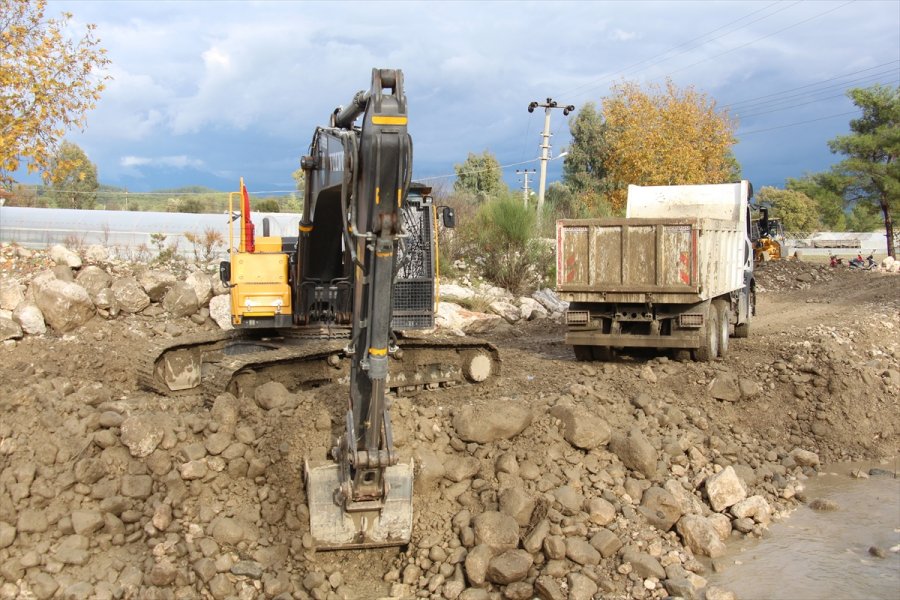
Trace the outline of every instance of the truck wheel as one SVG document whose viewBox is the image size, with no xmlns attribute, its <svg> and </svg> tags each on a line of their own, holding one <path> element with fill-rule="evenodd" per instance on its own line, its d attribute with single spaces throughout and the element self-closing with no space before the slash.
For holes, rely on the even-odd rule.
<svg viewBox="0 0 900 600">
<path fill-rule="evenodd" d="M 701 337 L 701 347 L 692 351 L 694 360 L 700 362 L 707 362 L 715 360 L 718 355 L 718 342 L 719 338 L 718 313 L 711 303 L 707 310 L 707 316 L 704 326 L 700 329 Z"/>
<path fill-rule="evenodd" d="M 718 300 L 713 303 L 718 319 L 718 357 L 723 358 L 727 355 L 729 344 L 729 328 L 731 313 L 728 303 L 722 300 Z"/>
<path fill-rule="evenodd" d="M 573 350 L 577 361 L 591 361 L 593 357 L 592 348 L 591 346 L 581 345 L 574 345 Z"/>
</svg>

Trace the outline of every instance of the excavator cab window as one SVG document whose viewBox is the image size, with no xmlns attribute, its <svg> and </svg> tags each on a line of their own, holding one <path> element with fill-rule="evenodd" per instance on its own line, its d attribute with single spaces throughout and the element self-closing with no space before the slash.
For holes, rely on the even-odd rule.
<svg viewBox="0 0 900 600">
<path fill-rule="evenodd" d="M 441 207 L 442 225 L 446 228 L 451 229 L 455 228 L 456 221 L 455 218 L 455 211 L 452 207 L 446 206 Z"/>
</svg>

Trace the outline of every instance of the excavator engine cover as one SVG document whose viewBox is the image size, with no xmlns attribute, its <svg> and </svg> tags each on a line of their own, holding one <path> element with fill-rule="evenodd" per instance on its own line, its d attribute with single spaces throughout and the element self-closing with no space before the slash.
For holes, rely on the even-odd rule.
<svg viewBox="0 0 900 600">
<path fill-rule="evenodd" d="M 412 531 L 413 505 L 412 501 L 414 464 L 410 461 L 385 468 L 384 475 L 387 493 L 377 502 L 359 503 L 345 507 L 339 493 L 341 470 L 339 465 L 333 462 L 315 464 L 305 463 L 306 491 L 310 516 L 310 531 L 318 550 L 369 548 L 404 545 L 410 541 Z"/>
</svg>

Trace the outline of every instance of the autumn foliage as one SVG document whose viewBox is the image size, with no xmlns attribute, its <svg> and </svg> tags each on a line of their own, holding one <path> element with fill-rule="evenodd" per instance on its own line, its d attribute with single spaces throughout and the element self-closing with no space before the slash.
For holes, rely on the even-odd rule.
<svg viewBox="0 0 900 600">
<path fill-rule="evenodd" d="M 98 74 L 109 62 L 94 33 L 94 25 L 87 25 L 85 35 L 76 41 L 67 36 L 72 15 L 64 12 L 59 19 L 45 18 L 46 0 L 0 0 L 0 183 L 9 183 L 14 172 L 24 165 L 29 172 L 42 171 L 47 172 L 61 140 L 67 130 L 84 127 L 86 112 L 93 108 L 100 95 L 107 77 Z"/>
<path fill-rule="evenodd" d="M 670 80 L 662 87 L 652 84 L 646 91 L 634 82 L 624 82 L 614 86 L 611 94 L 602 101 L 602 114 L 605 125 L 605 147 L 603 164 L 607 182 L 614 182 L 614 188 L 609 190 L 607 198 L 615 211 L 621 210 L 625 203 L 628 184 L 643 185 L 670 185 L 722 183 L 731 180 L 734 161 L 730 151 L 734 142 L 735 124 L 726 113 L 716 110 L 715 102 L 692 88 L 678 89 Z"/>
</svg>

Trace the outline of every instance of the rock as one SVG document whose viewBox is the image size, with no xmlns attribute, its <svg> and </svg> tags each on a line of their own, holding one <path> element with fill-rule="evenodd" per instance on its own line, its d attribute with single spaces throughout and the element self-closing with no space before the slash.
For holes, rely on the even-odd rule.
<svg viewBox="0 0 900 600">
<path fill-rule="evenodd" d="M 489 443 L 504 439 L 509 439 L 519 434 L 531 423 L 533 416 L 530 410 L 521 404 L 508 400 L 501 400 L 488 405 L 477 407 L 465 406 L 457 411 L 452 422 L 458 436 L 465 442 Z"/>
<path fill-rule="evenodd" d="M 650 479 L 656 474 L 658 454 L 645 435 L 637 428 L 632 428 L 626 436 L 619 434 L 611 436 L 609 447 L 615 453 L 626 467 L 639 471 Z"/>
<path fill-rule="evenodd" d="M 150 305 L 150 299 L 138 282 L 133 278 L 129 277 L 116 280 L 111 286 L 111 290 L 118 306 L 122 311 L 133 314 L 142 311 Z"/>
<path fill-rule="evenodd" d="M 220 544 L 229 544 L 234 545 L 243 540 L 254 541 L 257 535 L 256 527 L 240 519 L 226 517 L 222 517 L 215 520 L 212 526 L 212 535 L 216 542 Z"/>
<path fill-rule="evenodd" d="M 207 475 L 208 471 L 208 465 L 206 460 L 193 460 L 181 465 L 179 469 L 181 477 L 186 480 L 190 480 L 201 479 Z"/>
<path fill-rule="evenodd" d="M 487 511 L 476 516 L 473 520 L 473 526 L 476 545 L 486 545 L 496 552 L 515 549 L 518 545 L 519 539 L 519 531 L 517 522 L 511 516 L 495 511 Z"/>
<path fill-rule="evenodd" d="M 257 387 L 254 392 L 254 398 L 258 406 L 265 410 L 269 410 L 282 407 L 290 403 L 292 399 L 292 395 L 282 383 L 275 381 L 270 381 Z"/>
<path fill-rule="evenodd" d="M 139 278 L 139 282 L 143 290 L 149 297 L 151 301 L 158 302 L 162 300 L 171 287 L 175 285 L 176 279 L 172 273 L 165 271 L 154 269 L 150 269 L 143 272 Z"/>
<path fill-rule="evenodd" d="M 567 595 L 553 577 L 546 575 L 540 575 L 535 581 L 534 588 L 537 593 L 537 597 L 541 600 L 567 600 Z"/>
<path fill-rule="evenodd" d="M 503 596 L 505 600 L 532 600 L 534 597 L 534 589 L 531 583 L 524 581 L 518 581 L 509 585 L 504 589 Z"/>
<path fill-rule="evenodd" d="M 590 539 L 590 544 L 601 554 L 603 558 L 607 558 L 615 554 L 623 545 L 620 539 L 610 530 L 604 528 L 597 531 Z"/>
<path fill-rule="evenodd" d="M 757 522 L 764 524 L 768 524 L 771 519 L 772 510 L 765 498 L 759 495 L 753 495 L 735 504 L 731 508 L 731 513 L 737 518 L 751 518 Z"/>
<path fill-rule="evenodd" d="M 85 258 L 88 263 L 104 263 L 108 261 L 109 257 L 109 250 L 103 245 L 94 244 L 89 246 L 85 250 Z"/>
<path fill-rule="evenodd" d="M 563 427 L 563 438 L 572 445 L 583 450 L 590 450 L 609 443 L 611 431 L 606 421 L 584 409 L 565 405 L 557 405 L 551 411 L 552 416 L 560 420 Z"/>
<path fill-rule="evenodd" d="M 0 281 L 0 309 L 5 310 L 14 311 L 19 304 L 25 300 L 24 287 L 16 281 Z"/>
<path fill-rule="evenodd" d="M 0 549 L 2 549 L 12 545 L 16 537 L 17 531 L 15 527 L 5 522 L 0 521 Z"/>
<path fill-rule="evenodd" d="M 635 549 L 629 548 L 622 554 L 622 561 L 631 563 L 634 572 L 642 578 L 656 577 L 658 579 L 665 579 L 666 573 L 658 560 L 649 554 Z"/>
<path fill-rule="evenodd" d="M 442 300 L 446 299 L 447 301 L 462 300 L 467 300 L 475 297 L 475 292 L 471 289 L 454 284 L 442 283 L 439 286 L 439 295 Z"/>
<path fill-rule="evenodd" d="M 162 303 L 163 308 L 171 315 L 175 317 L 187 317 L 195 313 L 199 308 L 199 303 L 196 294 L 191 286 L 185 282 L 177 282 L 170 287 L 163 298 Z"/>
<path fill-rule="evenodd" d="M 615 519 L 616 511 L 615 506 L 603 498 L 595 497 L 591 497 L 587 502 L 586 510 L 592 523 L 603 526 L 607 525 Z"/>
<path fill-rule="evenodd" d="M 793 458 L 796 464 L 802 467 L 817 467 L 820 463 L 820 459 L 816 453 L 799 448 L 796 448 L 789 453 L 789 456 Z"/>
<path fill-rule="evenodd" d="M 445 472 L 443 476 L 454 482 L 460 482 L 472 477 L 480 470 L 480 462 L 476 458 L 469 456 L 461 456 L 453 455 L 445 460 L 444 465 Z"/>
<path fill-rule="evenodd" d="M 732 531 L 732 522 L 727 515 L 720 513 L 711 513 L 707 518 L 717 532 L 720 540 L 721 540 L 726 542 Z M 752 519 L 748 519 L 751 523 L 751 530 L 752 528 Z"/>
<path fill-rule="evenodd" d="M 49 525 L 46 514 L 42 510 L 28 509 L 24 509 L 19 512 L 16 528 L 19 533 L 42 533 L 48 530 Z"/>
<path fill-rule="evenodd" d="M 86 290 L 78 284 L 65 282 L 58 280 L 53 280 L 37 287 L 35 294 L 35 302 L 42 313 L 46 321 L 54 330 L 64 333 L 71 331 L 81 326 L 93 317 L 95 310 L 94 306 Z"/>
<path fill-rule="evenodd" d="M 698 515 L 683 515 L 675 527 L 685 543 L 694 553 L 714 558 L 722 556 L 725 552 L 725 545 L 719 538 L 717 531 L 707 518 Z"/>
<path fill-rule="evenodd" d="M 514 324 L 521 319 L 521 314 L 519 308 L 513 304 L 505 301 L 498 300 L 490 303 L 489 308 L 493 313 L 501 317 L 509 323 Z"/>
<path fill-rule="evenodd" d="M 420 446 L 415 451 L 414 455 L 416 470 L 414 481 L 414 485 L 416 493 L 429 493 L 435 489 L 441 479 L 443 479 L 445 472 L 444 459 L 428 448 Z"/>
<path fill-rule="evenodd" d="M 530 553 L 523 550 L 513 549 L 515 550 L 509 550 L 491 559 L 487 571 L 487 579 L 494 583 L 505 585 L 524 579 L 533 563 L 533 559 Z"/>
<path fill-rule="evenodd" d="M 710 585 L 705 588 L 704 593 L 704 600 L 737 600 L 737 596 L 732 592 L 716 586 Z"/>
<path fill-rule="evenodd" d="M 567 581 L 569 593 L 568 600 L 593 600 L 598 590 L 597 584 L 587 576 L 581 573 L 572 572 L 567 575 Z"/>
<path fill-rule="evenodd" d="M 88 536 L 100 530 L 104 525 L 104 520 L 103 516 L 99 511 L 89 510 L 76 510 L 71 513 L 71 518 L 72 526 L 76 534 Z"/>
<path fill-rule="evenodd" d="M 101 291 L 110 287 L 113 282 L 113 277 L 101 268 L 93 265 L 89 265 L 80 270 L 75 280 L 80 285 L 85 288 L 91 298 L 95 298 Z"/>
<path fill-rule="evenodd" d="M 149 497 L 152 491 L 153 481 L 149 475 L 127 475 L 122 477 L 121 484 L 121 492 L 123 496 L 142 499 Z"/>
<path fill-rule="evenodd" d="M 719 512 L 743 500 L 747 497 L 747 493 L 744 484 L 738 477 L 733 468 L 729 465 L 717 474 L 711 475 L 706 479 L 705 488 L 710 504 L 714 511 Z"/>
<path fill-rule="evenodd" d="M 534 499 L 529 495 L 527 491 L 518 486 L 513 486 L 501 491 L 499 498 L 499 502 L 500 512 L 512 516 L 516 521 L 519 526 L 524 527 L 528 525 L 536 504 Z"/>
<path fill-rule="evenodd" d="M 738 383 L 733 374 L 727 373 L 721 373 L 714 378 L 710 383 L 708 387 L 711 396 L 716 399 L 731 402 L 735 402 L 741 398 L 741 391 Z"/>
<path fill-rule="evenodd" d="M 209 303 L 210 319 L 211 317 L 222 330 L 229 330 L 233 329 L 231 313 L 230 294 L 222 294 L 213 297 Z"/>
<path fill-rule="evenodd" d="M 32 591 L 38 600 L 50 600 L 58 589 L 59 585 L 51 575 L 47 573 L 38 573 L 29 577 L 29 583 Z"/>
<path fill-rule="evenodd" d="M 543 306 L 552 314 L 565 312 L 568 308 L 568 302 L 560 300 L 554 291 L 548 288 L 536 291 L 532 294 L 532 298 Z"/>
<path fill-rule="evenodd" d="M 584 502 L 584 496 L 568 484 L 557 488 L 553 491 L 553 495 L 560 507 L 563 514 L 568 515 L 576 515 L 580 512 Z"/>
<path fill-rule="evenodd" d="M 0 317 L 0 341 L 20 339 L 24 336 L 23 330 L 20 324 L 11 319 Z"/>
<path fill-rule="evenodd" d="M 230 571 L 232 574 L 258 580 L 262 578 L 263 570 L 261 564 L 255 561 L 249 560 L 240 560 L 231 567 Z"/>
<path fill-rule="evenodd" d="M 835 502 L 829 499 L 825 499 L 817 498 L 809 502 L 809 507 L 814 510 L 819 511 L 835 511 L 840 509 L 840 506 Z"/>
<path fill-rule="evenodd" d="M 495 550 L 486 544 L 477 545 L 468 552 L 465 559 L 465 570 L 467 578 L 471 585 L 478 586 L 484 585 L 487 577 L 487 572 L 489 564 L 495 553 Z"/>
<path fill-rule="evenodd" d="M 77 534 L 65 536 L 58 546 L 54 554 L 55 558 L 64 564 L 73 565 L 83 565 L 87 562 L 89 555 L 88 553 L 89 541 L 87 537 Z"/>
<path fill-rule="evenodd" d="M 550 522 L 546 519 L 542 519 L 534 526 L 523 541 L 523 547 L 527 552 L 535 553 L 541 549 L 550 529 Z"/>
<path fill-rule="evenodd" d="M 638 511 L 645 516 L 649 523 L 661 531 L 668 531 L 678 520 L 682 516 L 682 512 L 679 501 L 669 492 L 660 487 L 654 486 L 646 490 L 643 494 Z"/>
<path fill-rule="evenodd" d="M 696 587 L 685 577 L 679 577 L 673 578 L 669 577 L 664 582 L 666 590 L 671 597 L 683 598 L 685 600 L 699 600 Z"/>
<path fill-rule="evenodd" d="M 17 306 L 12 315 L 14 321 L 20 325 L 24 333 L 35 335 L 40 335 L 46 333 L 47 329 L 43 314 L 36 304 L 29 302 L 22 302 Z"/>
<path fill-rule="evenodd" d="M 435 322 L 438 327 L 471 333 L 483 333 L 491 330 L 504 320 L 500 316 L 467 310 L 457 304 L 441 301 L 438 305 Z"/>
<path fill-rule="evenodd" d="M 139 458 L 149 456 L 157 447 L 164 437 L 164 429 L 158 419 L 152 416 L 144 415 L 130 417 L 124 420 L 121 426 L 121 442 L 128 447 L 132 456 Z"/>
<path fill-rule="evenodd" d="M 204 273 L 198 271 L 190 274 L 186 277 L 185 282 L 188 285 L 194 290 L 199 306 L 206 306 L 213 295 L 212 282 L 209 276 Z"/>
<path fill-rule="evenodd" d="M 526 297 L 520 297 L 518 300 L 521 318 L 528 321 L 547 318 L 549 315 L 548 311 L 538 302 L 532 298 Z"/>
<path fill-rule="evenodd" d="M 741 397 L 745 399 L 750 399 L 760 394 L 761 388 L 757 382 L 746 378 L 739 378 L 738 385 Z"/>
<path fill-rule="evenodd" d="M 58 244 L 49 247 L 49 256 L 52 261 L 58 265 L 63 265 L 72 268 L 80 268 L 82 265 L 82 261 L 79 255 L 63 246 Z"/>
<path fill-rule="evenodd" d="M 570 537 L 565 540 L 566 550 L 566 557 L 580 565 L 595 565 L 599 564 L 601 557 L 600 553 L 586 540 L 582 538 Z"/>
</svg>

